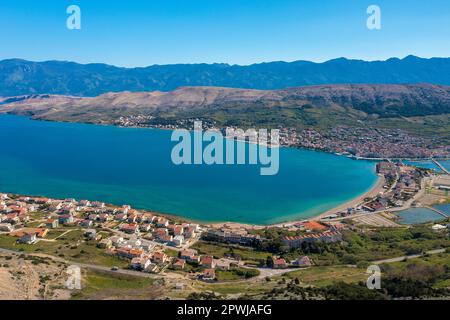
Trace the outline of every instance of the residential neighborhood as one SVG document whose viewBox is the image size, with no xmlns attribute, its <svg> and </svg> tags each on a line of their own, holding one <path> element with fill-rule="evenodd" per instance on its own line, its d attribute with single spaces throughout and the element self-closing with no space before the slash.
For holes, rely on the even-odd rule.
<svg viewBox="0 0 450 320">
<path fill-rule="evenodd" d="M 83 242 L 94 244 L 98 253 L 112 258 L 115 263 L 137 272 L 162 275 L 169 273 L 175 273 L 191 279 L 211 283 L 229 277 L 252 277 L 273 272 L 288 272 L 297 268 L 311 268 L 318 262 L 306 254 L 285 254 L 314 246 L 345 243 L 344 235 L 347 231 L 364 232 L 364 228 L 348 221 L 363 220 L 370 225 L 370 219 L 388 221 L 384 226 L 399 226 L 394 216 L 387 216 L 391 212 L 419 204 L 420 197 L 424 192 L 425 184 L 440 190 L 445 182 L 445 176 L 435 175 L 427 170 L 405 165 L 401 162 L 382 161 L 377 164 L 377 172 L 383 179 L 384 184 L 381 192 L 346 210 L 325 216 L 320 219 L 305 220 L 269 226 L 260 226 L 230 223 L 207 225 L 184 221 L 154 212 L 134 208 L 129 205 L 116 206 L 97 201 L 69 199 L 56 199 L 0 193 L 0 237 L 14 238 L 18 245 L 35 246 L 44 243 L 58 243 L 69 235 L 79 231 L 81 236 L 73 245 L 77 246 Z M 429 228 L 435 233 L 448 232 L 449 225 L 436 223 Z M 249 253 L 254 252 L 258 258 L 251 261 L 241 255 L 242 250 Z M 222 248 L 227 248 L 228 254 L 217 254 Z M 282 245 L 276 250 L 270 249 L 275 243 Z M 273 238 L 274 232 L 280 235 Z"/>
</svg>

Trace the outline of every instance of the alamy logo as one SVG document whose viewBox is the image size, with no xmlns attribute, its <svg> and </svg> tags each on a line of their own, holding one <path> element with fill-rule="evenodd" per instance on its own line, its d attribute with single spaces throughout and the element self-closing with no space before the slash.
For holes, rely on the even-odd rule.
<svg viewBox="0 0 450 320">
<path fill-rule="evenodd" d="M 171 137 L 171 141 L 178 142 L 172 149 L 171 158 L 173 163 L 177 165 L 199 165 L 203 164 L 212 165 L 225 165 L 241 164 L 260 165 L 260 175 L 276 175 L 279 170 L 279 130 L 270 130 L 270 137 L 267 129 L 249 129 L 245 131 L 241 129 L 227 128 L 225 138 L 220 131 L 210 129 L 203 132 L 201 120 L 194 123 L 194 132 L 192 133 L 185 129 L 180 129 L 174 130 Z M 235 140 L 241 141 L 237 144 Z"/>
<path fill-rule="evenodd" d="M 69 5 L 71 6 L 67 7 L 66 13 L 70 15 L 69 16 L 66 21 L 66 25 L 69 30 L 80 30 L 81 28 L 81 10 L 79 6 L 75 5 Z"/>
<path fill-rule="evenodd" d="M 379 266 L 377 265 L 372 265 L 367 268 L 366 273 L 371 274 L 368 278 L 366 282 L 366 285 L 369 290 L 372 290 L 377 289 L 377 290 L 381 289 L 381 271 Z"/>
<path fill-rule="evenodd" d="M 370 30 L 381 30 L 381 8 L 377 5 L 370 5 L 367 9 L 367 13 L 369 16 L 367 20 L 367 28 Z"/>
</svg>

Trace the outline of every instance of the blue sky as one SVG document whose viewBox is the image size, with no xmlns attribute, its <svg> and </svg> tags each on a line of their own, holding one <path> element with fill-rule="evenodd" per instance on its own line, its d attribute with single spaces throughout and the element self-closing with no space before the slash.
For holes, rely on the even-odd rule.
<svg viewBox="0 0 450 320">
<path fill-rule="evenodd" d="M 376 60 L 413 54 L 423 57 L 450 57 L 450 0 L 442 0 L 283 0 L 126 0 L 0 0 L 0 59 L 19 58 L 38 61 L 49 60 L 68 60 L 83 63 L 99 62 L 128 67 L 175 63 L 222 62 L 233 64 L 248 64 L 267 61 L 287 61 L 302 60 L 323 61 L 339 57 Z M 366 8 L 372 4 L 380 5 L 382 12 L 382 30 L 372 32 L 366 28 Z M 80 5 L 82 16 L 82 30 L 68 30 L 66 26 L 66 8 L 73 4 Z"/>
</svg>

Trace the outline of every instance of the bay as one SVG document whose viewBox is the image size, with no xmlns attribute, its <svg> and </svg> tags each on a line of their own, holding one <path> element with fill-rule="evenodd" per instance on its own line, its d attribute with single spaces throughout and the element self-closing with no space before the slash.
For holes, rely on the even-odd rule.
<svg viewBox="0 0 450 320">
<path fill-rule="evenodd" d="M 376 183 L 375 162 L 358 161 L 326 153 L 288 148 L 280 148 L 280 172 L 273 176 L 260 176 L 260 166 L 250 165 L 174 165 L 171 160 L 171 150 L 176 143 L 170 140 L 171 132 L 165 130 L 129 128 L 72 123 L 52 122 L 31 120 L 25 117 L 2 115 L 0 119 L 0 192 L 4 192 L 60 198 L 71 198 L 96 200 L 119 205 L 129 204 L 137 208 L 172 214 L 201 222 L 216 222 L 229 221 L 256 224 L 269 224 L 312 217 L 365 193 Z"/>
</svg>

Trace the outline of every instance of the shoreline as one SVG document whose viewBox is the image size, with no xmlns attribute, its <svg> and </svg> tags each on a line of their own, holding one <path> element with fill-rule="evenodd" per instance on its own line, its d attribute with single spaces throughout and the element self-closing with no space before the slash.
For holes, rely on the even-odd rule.
<svg viewBox="0 0 450 320">
<path fill-rule="evenodd" d="M 193 219 L 180 215 L 169 213 L 160 212 L 149 208 L 135 208 L 138 210 L 154 212 L 160 215 L 187 222 L 193 222 L 208 226 L 238 226 L 248 228 L 263 228 L 272 227 L 287 226 L 295 224 L 305 220 L 318 221 L 332 214 L 344 211 L 348 208 L 357 206 L 362 203 L 365 198 L 374 197 L 384 190 L 383 186 L 385 182 L 384 176 L 377 175 L 377 179 L 373 186 L 367 191 L 359 196 L 349 200 L 322 213 L 302 219 L 287 220 L 282 222 L 267 224 L 252 224 L 241 222 L 233 222 L 229 221 L 213 222 L 202 221 Z M 303 148 L 285 145 L 284 144 L 276 147 L 280 147 L 309 150 L 331 154 L 338 156 L 343 156 L 349 159 L 355 160 L 374 161 L 384 160 L 381 158 L 375 158 L 367 159 L 359 157 L 354 157 L 342 154 L 337 154 L 333 152 L 328 152 L 323 150 Z M 146 127 L 125 127 L 112 124 L 92 123 L 86 123 L 84 124 L 111 126 L 119 128 L 132 128 L 141 129 L 164 130 L 172 130 L 174 129 Z M 405 159 L 407 158 L 399 160 L 414 161 L 430 161 L 430 158 L 416 159 Z M 59 121 L 40 119 L 34 119 L 31 117 L 26 117 L 34 120 L 56 122 L 61 122 Z M 69 122 L 67 123 L 81 123 L 79 122 Z M 114 206 L 119 206 L 121 205 L 111 204 Z M 14 115 L 18 117 L 22 115 Z M 241 141 L 245 143 L 249 141 Z"/>
<path fill-rule="evenodd" d="M 377 174 L 378 178 L 374 185 L 367 191 L 363 194 L 358 197 L 348 201 L 313 218 L 311 220 L 317 221 L 322 219 L 327 216 L 331 215 L 331 214 L 346 210 L 351 207 L 355 207 L 363 203 L 365 198 L 369 198 L 374 197 L 384 191 L 384 185 L 386 181 L 383 175 L 378 175 Z"/>
<path fill-rule="evenodd" d="M 396 157 L 392 158 L 382 157 L 362 157 L 349 154 L 340 153 L 335 151 L 316 148 L 307 148 L 289 144 L 281 144 L 273 146 L 261 144 L 269 148 L 288 148 L 312 151 L 325 153 L 347 158 L 352 160 L 375 161 L 384 161 L 388 160 L 395 161 L 409 161 L 413 162 L 430 161 L 433 159 L 441 161 L 449 161 L 450 157 L 436 158 L 425 157 L 423 158 L 416 158 Z M 39 121 L 59 123 L 68 123 L 88 125 L 108 126 L 127 129 L 148 129 L 155 130 L 172 131 L 177 129 L 149 126 L 123 126 L 112 123 L 96 122 L 70 121 L 62 120 L 58 120 L 35 118 L 31 115 L 27 115 L 12 113 L 3 110 L 0 103 L 0 115 L 10 116 L 25 117 L 34 121 Z M 254 143 L 244 140 L 235 139 L 235 141 L 240 142 L 259 145 L 259 143 Z M 216 128 L 211 128 L 211 130 L 221 130 Z M 184 129 L 193 132 L 193 129 Z"/>
<path fill-rule="evenodd" d="M 305 221 L 318 221 L 329 215 L 345 210 L 350 207 L 354 207 L 361 203 L 365 198 L 377 195 L 384 190 L 383 186 L 385 182 L 384 176 L 377 175 L 377 179 L 374 185 L 367 191 L 363 194 L 357 197 L 347 201 L 320 214 L 310 217 L 302 219 L 289 220 L 282 222 L 263 225 L 265 224 L 252 224 L 241 222 L 224 221 L 222 222 L 208 222 L 197 220 L 174 214 L 159 211 L 148 208 L 144 208 L 132 207 L 139 211 L 149 212 L 168 218 L 182 222 L 191 223 L 195 223 L 209 227 L 216 228 L 227 226 L 251 229 L 259 229 L 290 226 Z M 3 193 L 19 197 L 37 197 L 48 198 L 54 200 L 65 200 L 61 198 L 55 198 L 42 195 L 19 194 L 17 193 L 0 190 L 0 193 Z M 120 207 L 122 204 L 104 203 L 107 205 L 113 207 Z M 94 199 L 86 199 L 90 201 L 99 201 Z"/>
<path fill-rule="evenodd" d="M 354 207 L 364 202 L 365 198 L 373 197 L 384 191 L 385 178 L 383 176 L 377 175 L 378 177 L 376 181 L 372 187 L 364 193 L 357 197 L 347 201 L 320 214 L 307 218 L 299 220 L 293 220 L 265 225 L 250 224 L 237 222 L 218 222 L 205 224 L 210 227 L 217 228 L 227 226 L 244 228 L 253 229 L 258 229 L 278 227 L 284 227 L 291 226 L 295 224 L 300 223 L 304 221 L 319 221 L 325 217 L 338 212 L 343 211 L 350 207 Z"/>
</svg>

